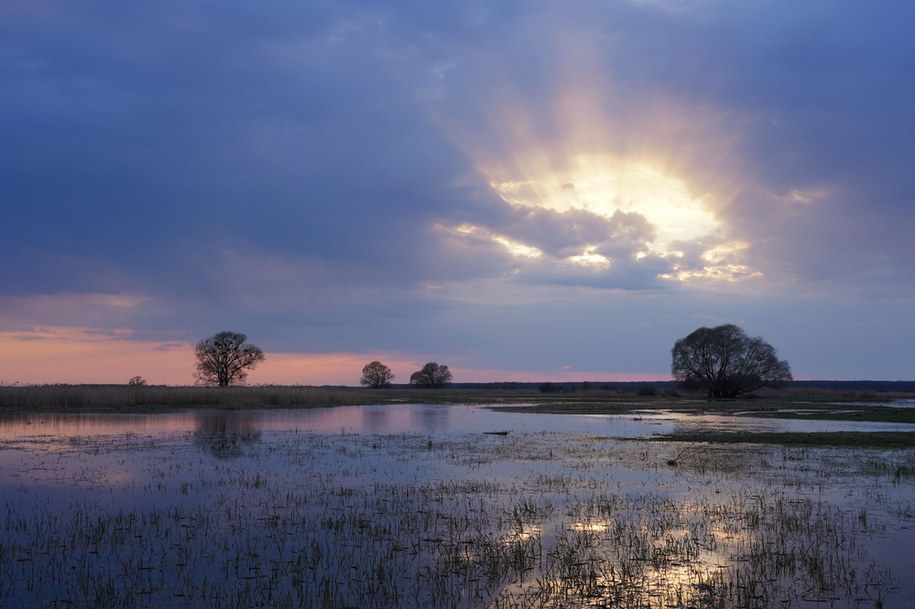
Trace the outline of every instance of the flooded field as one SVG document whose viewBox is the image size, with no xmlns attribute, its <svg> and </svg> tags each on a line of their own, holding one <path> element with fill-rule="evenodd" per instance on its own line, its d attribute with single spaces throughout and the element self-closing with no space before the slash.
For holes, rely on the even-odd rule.
<svg viewBox="0 0 915 609">
<path fill-rule="evenodd" d="M 773 430 L 897 429 L 901 426 L 686 415 L 660 412 L 614 416 L 551 415 L 495 412 L 480 407 L 405 405 L 280 411 L 203 411 L 142 415 L 43 414 L 0 418 L 0 607 L 434 607 L 451 608 L 568 607 L 675 608 L 750 607 L 907 607 L 915 604 L 915 450 L 888 451 L 649 442 L 650 436 L 692 426 Z"/>
</svg>

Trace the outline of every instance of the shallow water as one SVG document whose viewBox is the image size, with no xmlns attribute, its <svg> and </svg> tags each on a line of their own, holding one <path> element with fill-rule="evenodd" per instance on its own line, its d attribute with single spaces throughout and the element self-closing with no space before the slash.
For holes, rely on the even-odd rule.
<svg viewBox="0 0 915 609">
<path fill-rule="evenodd" d="M 149 415 L 46 414 L 0 418 L 0 606 L 138 607 L 287 606 L 465 607 L 556 606 L 711 606 L 862 607 L 915 605 L 915 520 L 915 451 L 859 451 L 752 446 L 724 447 L 638 442 L 642 438 L 687 427 L 768 430 L 855 430 L 860 424 L 647 413 L 608 417 L 497 412 L 477 406 L 402 405 L 271 411 L 202 411 Z"/>
<path fill-rule="evenodd" d="M 894 408 L 915 408 L 915 399 L 895 399 L 890 401 L 876 402 L 871 401 L 867 402 L 835 402 L 836 405 L 867 406 L 880 406 Z"/>
<path fill-rule="evenodd" d="M 244 411 L 204 410 L 150 414 L 103 413 L 43 413 L 31 415 L 0 415 L 0 443 L 7 448 L 19 442 L 65 440 L 69 438 L 128 434 L 150 438 L 174 437 L 189 434 L 257 435 L 293 431 L 327 434 L 355 433 L 362 434 L 404 434 L 481 433 L 498 431 L 591 433 L 623 438 L 644 438 L 681 429 L 700 428 L 711 431 L 854 431 L 915 430 L 915 425 L 845 421 L 802 421 L 787 419 L 713 415 L 696 415 L 663 411 L 649 411 L 623 415 L 567 415 L 496 411 L 484 406 L 404 404 Z"/>
</svg>

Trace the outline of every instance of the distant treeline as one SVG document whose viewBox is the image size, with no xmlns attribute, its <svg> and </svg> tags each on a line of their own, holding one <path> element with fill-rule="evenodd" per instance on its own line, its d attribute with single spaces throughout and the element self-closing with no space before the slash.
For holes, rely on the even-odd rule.
<svg viewBox="0 0 915 609">
<path fill-rule="evenodd" d="M 792 381 L 786 384 L 786 387 L 801 389 L 807 388 L 814 389 L 828 389 L 838 391 L 888 392 L 900 392 L 904 393 L 915 392 L 915 381 L 879 381 L 865 380 L 843 381 L 815 380 L 808 380 L 804 381 Z"/>
<path fill-rule="evenodd" d="M 454 383 L 445 388 L 429 389 L 406 385 L 394 385 L 386 389 L 371 389 L 337 386 L 320 387 L 259 385 L 217 388 L 196 386 L 132 385 L 0 385 L 0 410 L 29 410 L 48 409 L 81 410 L 123 410 L 128 411 L 191 408 L 273 408 L 395 403 L 454 403 L 531 402 L 557 399 L 564 402 L 569 400 L 602 401 L 634 396 L 657 399 L 699 397 L 697 393 L 684 390 L 676 381 L 600 382 L 520 382 Z M 779 388 L 766 388 L 760 397 L 794 397 L 856 400 L 907 397 L 915 395 L 915 381 L 819 381 L 792 381 Z"/>
<path fill-rule="evenodd" d="M 450 387 L 455 390 L 535 391 L 546 392 L 609 391 L 620 393 L 637 393 L 651 387 L 659 392 L 682 391 L 681 382 L 670 380 L 651 381 L 612 381 L 528 382 L 517 381 L 505 382 L 467 382 L 449 383 Z M 841 392 L 915 393 L 915 381 L 833 380 L 802 380 L 787 382 L 769 391 L 777 393 L 786 390 L 825 390 Z M 61 391 L 71 389 L 125 390 L 128 386 L 121 384 L 8 384 L 0 383 L 0 387 L 18 388 L 35 387 Z M 248 385 L 248 391 L 258 388 L 285 391 L 290 395 L 301 396 L 303 392 L 315 392 L 322 389 L 358 389 L 354 386 L 336 385 L 308 386 L 304 385 Z M 152 395 L 151 390 L 155 388 L 180 390 L 206 401 L 211 394 L 206 387 L 192 386 L 174 386 L 156 385 L 146 387 L 146 395 Z M 394 389 L 414 389 L 412 385 L 394 383 L 389 386 Z M 142 395 L 134 386 L 128 395 Z M 378 396 L 377 392 L 366 392 L 362 395 Z"/>
<path fill-rule="evenodd" d="M 654 388 L 658 393 L 678 391 L 682 385 L 676 381 L 662 381 L 614 381 L 554 382 L 501 382 L 479 383 L 452 383 L 452 387 L 456 389 L 523 391 L 534 390 L 564 392 L 599 390 L 632 393 L 644 392 L 648 388 Z M 787 382 L 780 389 L 785 390 L 826 390 L 839 392 L 910 393 L 915 391 L 915 381 L 834 380 L 804 380 Z"/>
</svg>

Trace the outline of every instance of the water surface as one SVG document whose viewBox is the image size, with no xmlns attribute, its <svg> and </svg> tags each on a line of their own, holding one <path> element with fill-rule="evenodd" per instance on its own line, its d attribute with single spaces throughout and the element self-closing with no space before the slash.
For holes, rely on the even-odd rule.
<svg viewBox="0 0 915 609">
<path fill-rule="evenodd" d="M 295 431 L 334 435 L 344 433 L 371 434 L 459 434 L 501 431 L 590 433 L 622 438 L 644 438 L 677 430 L 699 428 L 711 431 L 740 431 L 807 432 L 915 430 L 915 425 L 867 422 L 799 420 L 726 415 L 698 415 L 655 410 L 623 415 L 592 415 L 552 414 L 496 411 L 485 406 L 454 405 L 404 404 L 240 411 L 206 410 L 148 414 L 98 413 L 53 413 L 0 415 L 0 442 L 5 448 L 32 441 L 65 440 L 69 438 L 127 434 L 152 438 L 198 434 L 268 434 Z"/>
<path fill-rule="evenodd" d="M 138 607 L 309 606 L 448 607 L 552 606 L 561 601 L 584 607 L 662 605 L 755 604 L 795 608 L 915 605 L 915 557 L 907 550 L 915 544 L 915 451 L 859 451 L 748 446 L 726 447 L 638 442 L 650 435 L 697 428 L 772 431 L 838 431 L 912 428 L 889 424 L 805 421 L 651 412 L 622 415 L 557 415 L 495 411 L 479 406 L 401 405 L 296 410 L 194 411 L 158 414 L 39 414 L 0 417 L 0 606 Z M 757 598 L 739 596 L 757 578 Z"/>
</svg>

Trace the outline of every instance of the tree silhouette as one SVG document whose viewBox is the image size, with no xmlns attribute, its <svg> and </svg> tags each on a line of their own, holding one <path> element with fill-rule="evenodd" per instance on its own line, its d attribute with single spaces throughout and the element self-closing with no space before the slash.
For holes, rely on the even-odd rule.
<svg viewBox="0 0 915 609">
<path fill-rule="evenodd" d="M 224 331 L 213 336 L 202 340 L 196 345 L 195 352 L 197 360 L 197 370 L 195 376 L 200 384 L 223 387 L 239 384 L 243 384 L 247 376 L 247 370 L 253 368 L 265 359 L 264 355 L 261 349 L 246 342 L 246 335 L 239 333 Z"/>
<path fill-rule="evenodd" d="M 438 387 L 449 384 L 452 379 L 452 375 L 447 366 L 439 364 L 435 362 L 429 362 L 420 370 L 413 373 L 410 379 L 410 384 L 414 386 L 432 388 Z"/>
<path fill-rule="evenodd" d="M 789 364 L 777 358 L 775 349 L 760 337 L 748 337 L 742 329 L 731 323 L 713 328 L 702 327 L 676 342 L 672 350 L 672 375 L 689 388 L 700 388 L 706 390 L 709 398 L 732 398 L 750 393 L 768 385 L 773 385 L 792 380 Z"/>
<path fill-rule="evenodd" d="M 363 367 L 362 372 L 362 376 L 360 380 L 360 384 L 371 388 L 382 388 L 389 387 L 395 376 L 389 367 L 377 360 L 371 362 Z"/>
</svg>

